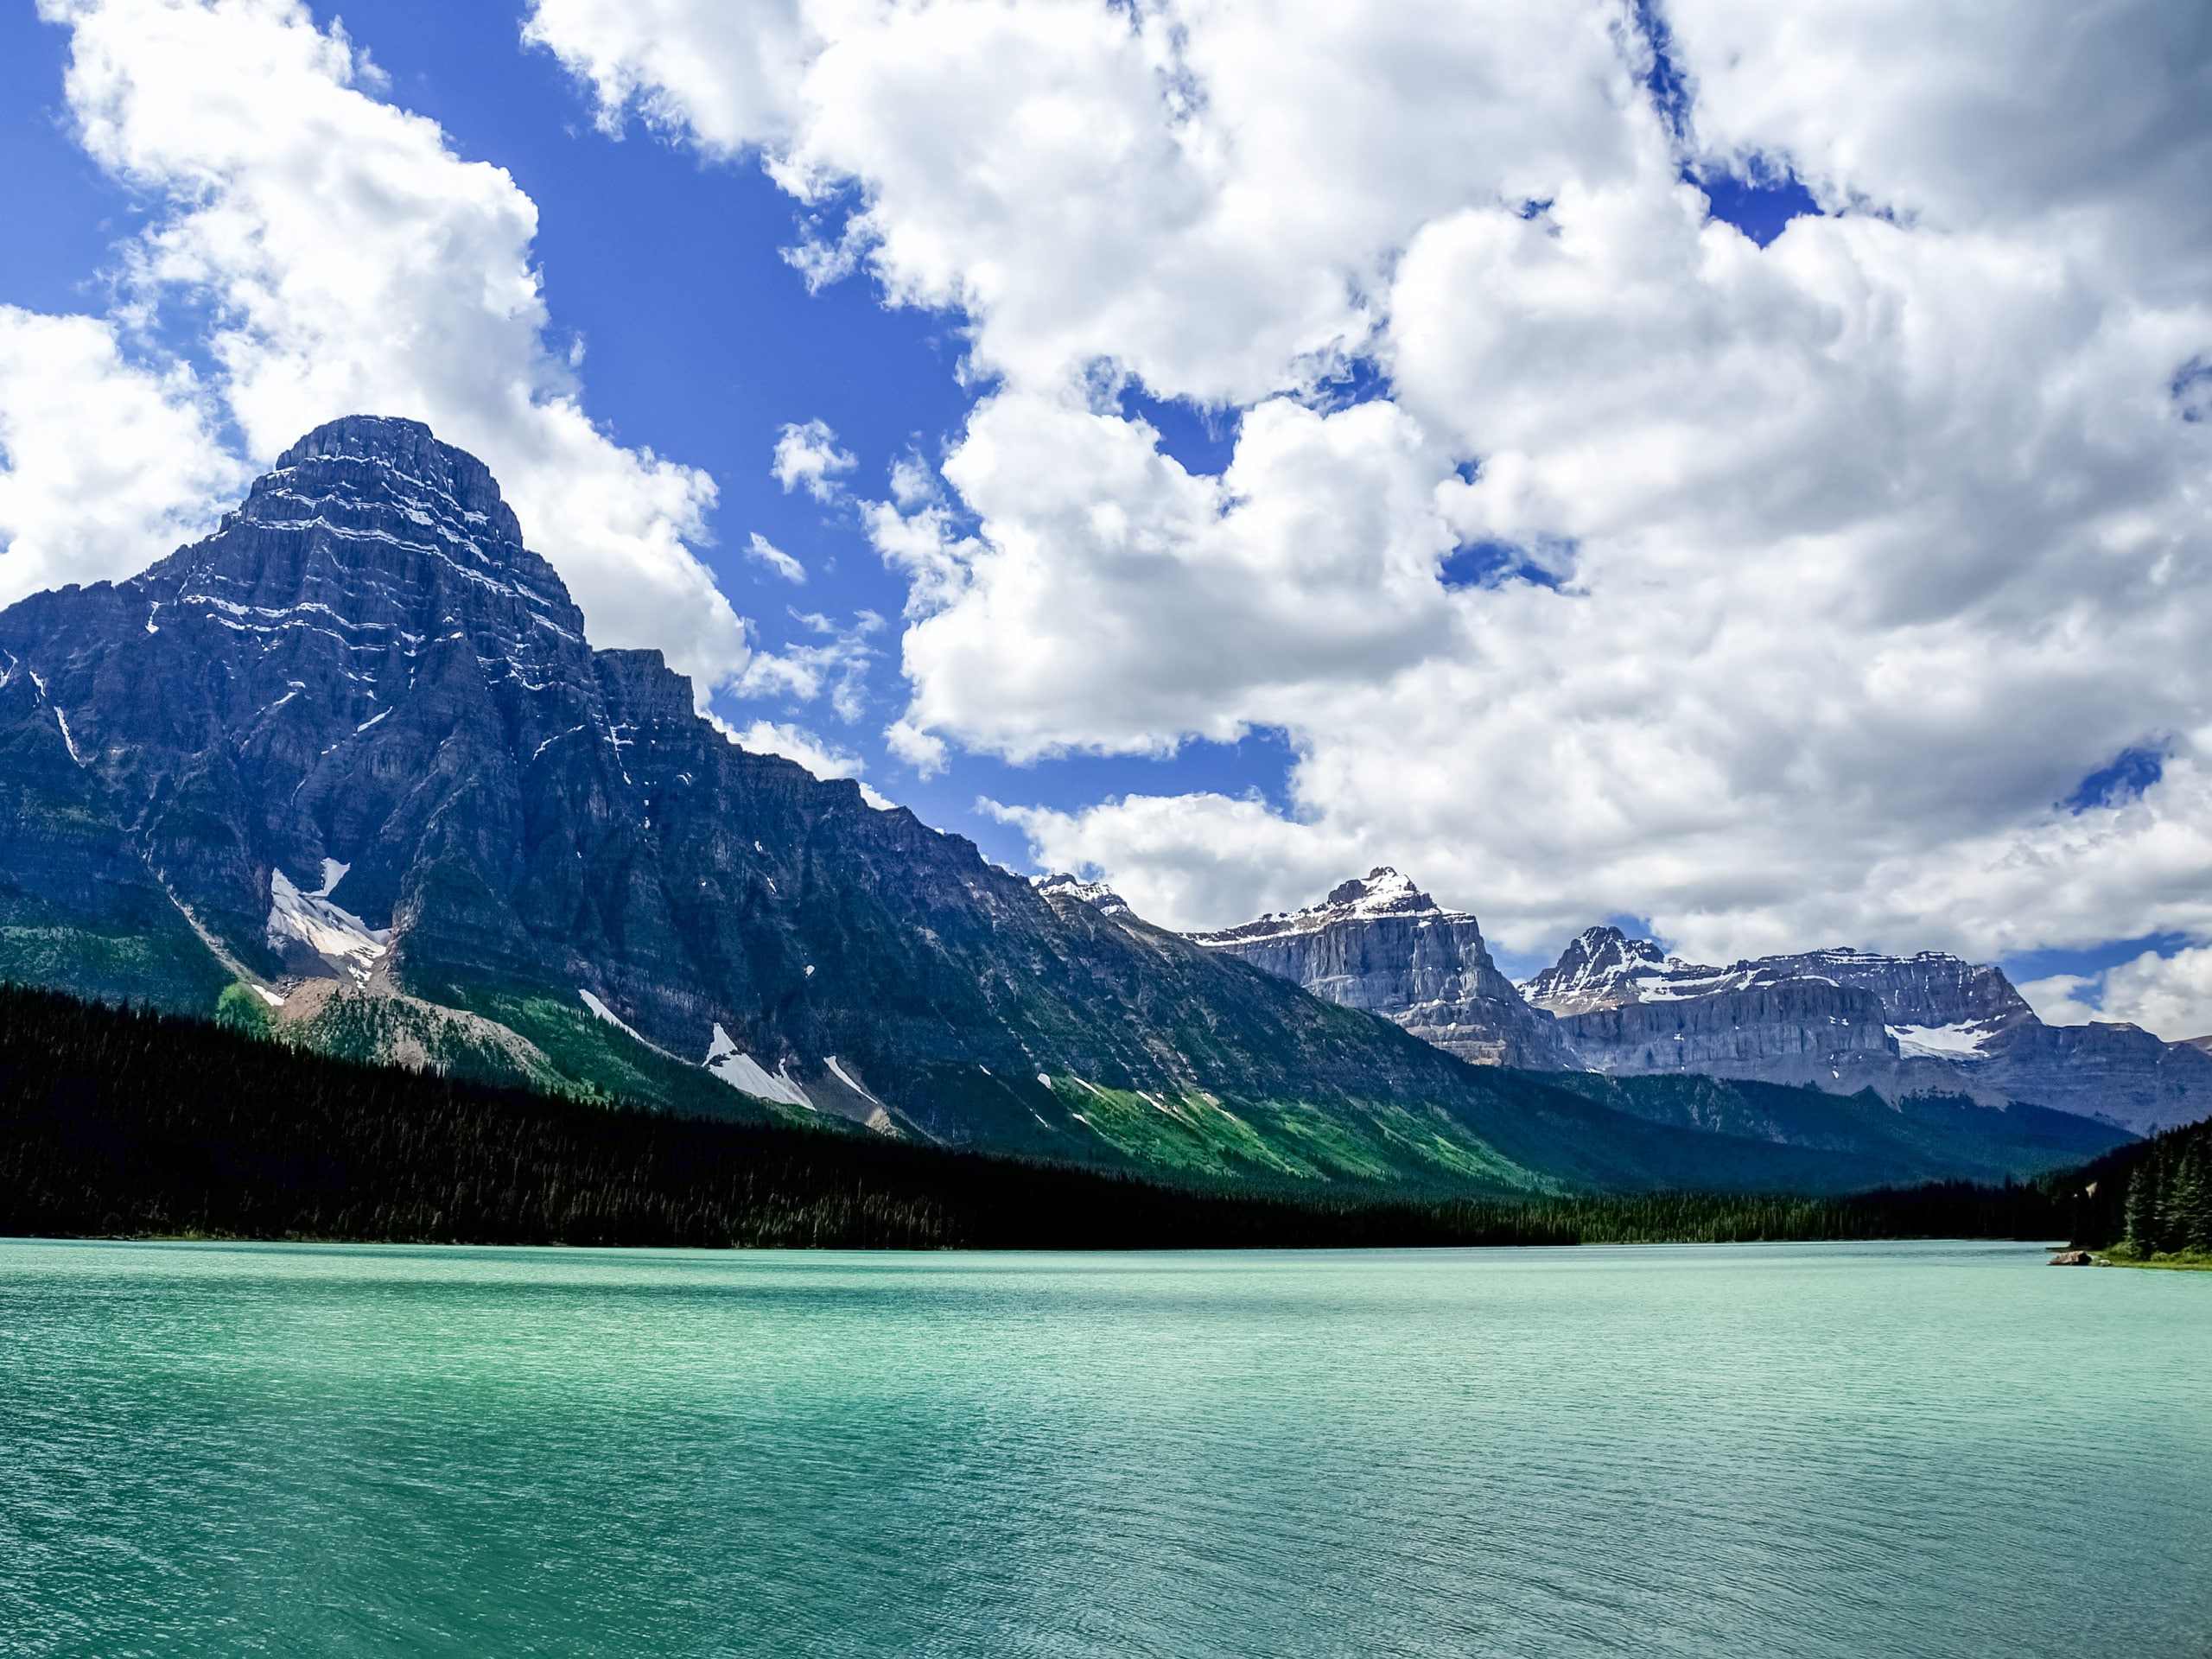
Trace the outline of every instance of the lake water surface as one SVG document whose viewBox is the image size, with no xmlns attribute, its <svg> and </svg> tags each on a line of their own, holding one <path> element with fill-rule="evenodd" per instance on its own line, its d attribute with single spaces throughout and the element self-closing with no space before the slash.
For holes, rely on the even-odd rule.
<svg viewBox="0 0 2212 1659">
<path fill-rule="evenodd" d="M 1968 1244 L 1065 1256 L 644 1252 L 0 1242 L 0 1649 L 10 1655 L 1336 1655 L 2044 1656 L 2065 1659 L 2212 1654 L 2212 1275 L 2048 1269 L 2037 1249 Z"/>
</svg>

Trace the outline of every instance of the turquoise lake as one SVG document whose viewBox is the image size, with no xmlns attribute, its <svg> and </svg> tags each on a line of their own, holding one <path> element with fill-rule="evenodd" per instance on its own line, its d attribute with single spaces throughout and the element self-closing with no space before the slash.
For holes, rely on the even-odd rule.
<svg viewBox="0 0 2212 1659">
<path fill-rule="evenodd" d="M 1067 1256 L 644 1252 L 0 1242 L 0 1650 L 14 1655 L 1388 1655 L 1985 1656 L 2005 1659 L 2212 1655 L 2212 1275 L 2047 1268 L 2033 1247 L 1929 1244 Z"/>
</svg>

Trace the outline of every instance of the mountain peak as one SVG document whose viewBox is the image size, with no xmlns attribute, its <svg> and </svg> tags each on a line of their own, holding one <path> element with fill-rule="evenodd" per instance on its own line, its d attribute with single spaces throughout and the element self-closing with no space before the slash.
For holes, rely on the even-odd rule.
<svg viewBox="0 0 2212 1659">
<path fill-rule="evenodd" d="M 393 460 L 416 457 L 433 448 L 444 448 L 427 423 L 399 416 L 354 414 L 322 423 L 306 433 L 278 457 L 277 467 L 289 467 L 315 457 L 343 456 Z"/>
<path fill-rule="evenodd" d="M 1227 951 L 1332 1002 L 1378 1014 L 1471 1063 L 1542 1068 L 1567 1065 L 1548 1016 L 1532 1012 L 1495 965 L 1472 915 L 1443 910 L 1408 877 L 1391 867 L 1379 866 L 1332 889 L 1320 903 L 1287 914 L 1269 914 L 1241 926 L 1190 936 L 1208 948 Z"/>
<path fill-rule="evenodd" d="M 1311 907 L 1315 912 L 1329 909 L 1344 910 L 1359 916 L 1420 913 L 1436 911 L 1439 906 L 1408 878 L 1391 867 L 1382 866 L 1373 868 L 1366 877 L 1350 879 L 1331 890 L 1321 906 Z"/>
<path fill-rule="evenodd" d="M 245 510 L 252 517 L 254 502 L 273 482 L 305 469 L 322 474 L 333 483 L 346 480 L 354 462 L 390 476 L 383 480 L 389 487 L 396 481 L 401 494 L 412 494 L 416 486 L 450 502 L 466 522 L 480 523 L 491 539 L 518 548 L 522 541 L 520 526 L 488 467 L 471 453 L 439 440 L 428 424 L 403 417 L 357 414 L 323 423 L 308 433 L 279 455 L 271 473 L 256 482 Z M 358 486 L 371 481 L 365 476 L 350 480 Z"/>
<path fill-rule="evenodd" d="M 1103 881 L 1086 881 L 1068 872 L 1058 872 L 1032 879 L 1032 884 L 1045 898 L 1067 897 L 1092 906 L 1103 915 L 1134 914 L 1128 904 Z"/>
<path fill-rule="evenodd" d="M 431 639 L 460 632 L 480 640 L 485 658 L 519 661 L 555 639 L 582 648 L 583 621 L 554 567 L 524 545 L 519 523 L 486 464 L 414 420 L 358 414 L 321 424 L 286 449 L 212 536 L 183 548 L 120 588 L 150 606 L 147 631 L 156 633 L 190 610 L 265 637 L 310 626 L 329 627 L 358 653 L 372 643 L 404 643 L 411 658 Z"/>
<path fill-rule="evenodd" d="M 1394 917 L 1444 918 L 1472 925 L 1474 918 L 1443 911 L 1409 879 L 1390 866 L 1377 866 L 1365 876 L 1353 878 L 1333 887 L 1321 901 L 1293 912 L 1268 912 L 1255 921 L 1228 929 L 1191 935 L 1200 942 L 1211 945 L 1236 944 L 1291 934 L 1313 932 L 1342 922 Z"/>
<path fill-rule="evenodd" d="M 1664 973 L 1670 961 L 1652 940 L 1630 938 L 1618 926 L 1602 925 L 1587 928 L 1567 946 L 1556 963 L 1524 982 L 1522 988 L 1529 1002 L 1559 1014 L 1580 1014 L 1639 1000 L 1643 982 Z"/>
</svg>

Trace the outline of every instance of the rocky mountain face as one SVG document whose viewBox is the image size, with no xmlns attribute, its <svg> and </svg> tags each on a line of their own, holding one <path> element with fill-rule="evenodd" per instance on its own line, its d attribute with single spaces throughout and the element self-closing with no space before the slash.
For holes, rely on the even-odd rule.
<svg viewBox="0 0 2212 1659">
<path fill-rule="evenodd" d="M 2047 1027 L 1998 969 L 1932 951 L 1904 957 L 1834 949 L 1710 966 L 1685 962 L 1613 926 L 1592 927 L 1569 944 L 1556 963 L 1516 988 L 1496 969 L 1473 916 L 1443 910 L 1404 875 L 1386 868 L 1342 884 L 1317 906 L 1192 938 L 1341 1005 L 1377 1014 L 1473 1064 L 1630 1077 L 1698 1076 L 1807 1087 L 1840 1096 L 1871 1090 L 1887 1102 L 1946 1095 L 1993 1106 L 2018 1103 L 2090 1116 L 2142 1134 L 2212 1115 L 2212 1043 L 2166 1043 L 2133 1026 Z"/>
<path fill-rule="evenodd" d="M 1566 1089 L 1522 1073 L 1478 1069 L 1363 1009 L 1365 996 L 1468 1051 L 1544 1065 L 1558 1050 L 1491 963 L 1471 921 L 1375 892 L 1368 899 L 1403 966 L 1308 933 L 1356 1006 L 1318 999 L 1239 956 L 1149 925 L 1090 883 L 1027 880 L 985 862 L 972 845 L 779 758 L 746 752 L 695 712 L 692 689 L 652 652 L 594 650 L 557 574 L 530 550 L 486 469 L 414 423 L 356 416 L 317 429 L 286 454 L 214 533 L 129 581 L 41 594 L 0 613 L 0 977 L 224 1017 L 321 1050 L 696 1112 L 761 1116 L 1194 1178 L 1399 1183 L 1460 1191 L 1701 1185 L 1822 1189 L 2044 1166 L 2091 1153 L 2022 1117 L 1976 1111 L 1923 1133 L 1841 1109 L 1808 1128 L 1802 1104 L 1714 1084 L 1693 1111 L 1633 1079 L 1586 1078 Z"/>
<path fill-rule="evenodd" d="M 1337 887 L 1318 905 L 1222 931 L 1192 935 L 1200 944 L 1247 962 L 1338 1005 L 1380 1014 L 1433 1045 L 1474 1064 L 1547 1070 L 1566 1070 L 1572 1062 L 1551 1014 L 1529 1005 L 1492 962 L 1474 915 L 1443 910 L 1399 872 L 1383 866 Z"/>
<path fill-rule="evenodd" d="M 1955 1094 L 1993 1103 L 2019 1102 L 2105 1118 L 2141 1134 L 2212 1114 L 2212 1057 L 2193 1043 L 2166 1043 L 2133 1026 L 2050 1027 L 2042 1022 L 1999 969 L 1936 952 L 1899 958 L 1840 949 L 1763 958 L 1719 969 L 1668 957 L 1652 943 L 1602 926 L 1578 937 L 1554 965 L 1521 987 L 1529 1004 L 1557 1014 L 1563 1036 L 1585 1066 L 1624 1076 L 1686 1072 L 1805 1084 L 1847 1094 L 1870 1088 L 1892 1102 L 1919 1094 Z"/>
</svg>

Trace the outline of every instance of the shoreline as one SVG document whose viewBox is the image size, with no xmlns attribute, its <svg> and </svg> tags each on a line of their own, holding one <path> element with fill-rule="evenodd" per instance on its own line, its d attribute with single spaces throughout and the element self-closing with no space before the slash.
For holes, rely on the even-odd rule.
<svg viewBox="0 0 2212 1659">
<path fill-rule="evenodd" d="M 2212 1272 L 2212 1254 L 2195 1252 L 2153 1256 L 2147 1259 L 2107 1250 L 2092 1253 L 2099 1266 L 2164 1271 L 2195 1272 Z"/>
</svg>

